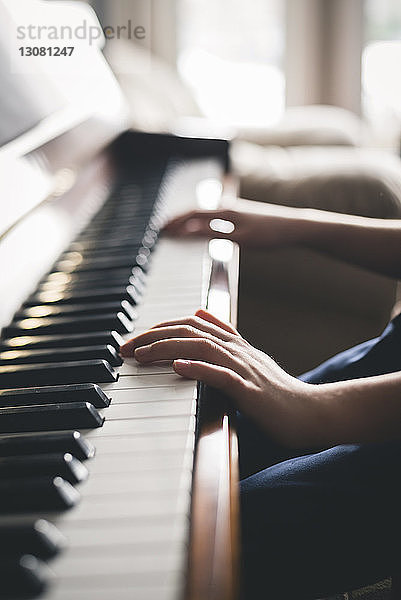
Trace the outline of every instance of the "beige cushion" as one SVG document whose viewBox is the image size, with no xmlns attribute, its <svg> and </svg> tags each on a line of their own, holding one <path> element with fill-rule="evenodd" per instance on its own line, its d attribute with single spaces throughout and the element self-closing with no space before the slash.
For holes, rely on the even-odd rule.
<svg viewBox="0 0 401 600">
<path fill-rule="evenodd" d="M 292 146 L 323 145 L 359 146 L 367 143 L 369 135 L 367 126 L 357 115 L 345 109 L 333 106 L 319 105 L 312 105 L 287 108 L 282 118 L 275 126 L 267 127 L 253 127 L 243 128 L 238 131 L 238 138 L 247 141 L 262 145 Z"/>
<path fill-rule="evenodd" d="M 399 217 L 401 205 L 401 161 L 397 156 L 381 151 L 363 148 L 331 147 L 263 147 L 245 142 L 235 142 L 232 149 L 232 159 L 233 165 L 240 178 L 241 185 L 240 192 L 242 196 L 250 199 L 288 205 L 310 207 L 382 218 Z"/>
</svg>

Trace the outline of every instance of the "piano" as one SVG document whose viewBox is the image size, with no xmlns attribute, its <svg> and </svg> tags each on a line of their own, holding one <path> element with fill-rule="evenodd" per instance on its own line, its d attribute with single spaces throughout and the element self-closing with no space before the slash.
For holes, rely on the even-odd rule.
<svg viewBox="0 0 401 600">
<path fill-rule="evenodd" d="M 232 600 L 237 593 L 238 553 L 237 445 L 233 415 L 223 394 L 177 376 L 169 363 L 143 367 L 128 359 L 123 365 L 118 351 L 122 341 L 160 321 L 192 313 L 200 306 L 235 324 L 239 250 L 230 242 L 168 239 L 159 234 L 164 218 L 199 205 L 213 207 L 235 192 L 235 181 L 230 173 L 227 141 L 129 131 L 124 100 L 99 48 L 91 58 L 98 77 L 96 93 L 82 77 L 66 103 L 52 97 L 51 83 L 31 86 L 29 99 L 22 96 L 26 72 L 11 76 L 12 115 L 3 114 L 2 146 L 0 150 L 0 328 L 0 595 L 1 599 L 38 598 L 45 600 Z M 79 17 L 60 2 L 56 16 L 62 22 Z M 31 1 L 39 20 L 50 3 Z M 95 17 L 85 5 L 77 5 L 87 19 L 95 23 Z M 2 0 L 0 8 L 10 19 L 12 3 Z M 75 101 L 92 93 L 91 106 Z M 37 114 L 37 107 L 47 105 L 45 113 Z M 4 92 L 0 92 L 0 106 L 4 106 Z M 7 51 L 0 64 L 7 65 Z"/>
</svg>

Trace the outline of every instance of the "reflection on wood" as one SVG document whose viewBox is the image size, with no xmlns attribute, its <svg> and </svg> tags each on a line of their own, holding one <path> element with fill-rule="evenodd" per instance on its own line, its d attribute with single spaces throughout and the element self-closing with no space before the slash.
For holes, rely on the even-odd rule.
<svg viewBox="0 0 401 600">
<path fill-rule="evenodd" d="M 228 399 L 221 393 L 213 389 L 201 386 L 202 390 L 199 411 L 199 434 L 196 455 L 193 489 L 190 548 L 189 559 L 189 572 L 187 592 L 187 600 L 232 600 L 238 595 L 239 547 L 238 472 L 238 449 L 234 418 Z M 236 322 L 236 293 L 238 281 L 238 248 L 233 245 L 230 260 L 218 260 L 217 254 L 213 257 L 210 286 L 208 298 L 208 310 L 223 320 Z"/>
</svg>

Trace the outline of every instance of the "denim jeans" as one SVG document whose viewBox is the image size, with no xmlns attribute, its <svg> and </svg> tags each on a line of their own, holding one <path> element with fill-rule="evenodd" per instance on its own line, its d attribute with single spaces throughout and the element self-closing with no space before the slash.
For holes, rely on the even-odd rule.
<svg viewBox="0 0 401 600">
<path fill-rule="evenodd" d="M 239 414 L 238 427 L 240 458 L 240 487 L 242 538 L 242 600 L 271 599 L 310 599 L 356 588 L 378 580 L 399 569 L 401 556 L 401 442 L 373 444 L 347 444 L 324 449 L 310 449 L 297 452 L 278 447 L 253 423 Z M 382 335 L 336 356 L 300 378 L 313 384 L 370 376 L 401 370 L 401 317 L 397 317 L 386 328 Z"/>
</svg>

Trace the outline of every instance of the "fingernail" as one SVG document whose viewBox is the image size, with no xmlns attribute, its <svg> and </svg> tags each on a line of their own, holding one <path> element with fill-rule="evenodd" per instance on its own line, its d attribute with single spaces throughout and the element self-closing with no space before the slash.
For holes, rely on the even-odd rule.
<svg viewBox="0 0 401 600">
<path fill-rule="evenodd" d="M 201 231 L 201 226 L 200 222 L 196 219 L 190 219 L 184 226 L 184 230 L 189 233 L 196 233 Z"/>
<path fill-rule="evenodd" d="M 190 361 L 181 359 L 176 359 L 173 364 L 175 369 L 175 367 L 179 368 L 183 368 L 187 367 L 191 365 L 191 363 Z"/>
<path fill-rule="evenodd" d="M 148 349 L 148 347 L 146 346 L 141 346 L 143 347 L 139 347 L 134 350 L 134 356 L 141 356 L 147 353 Z"/>
</svg>

